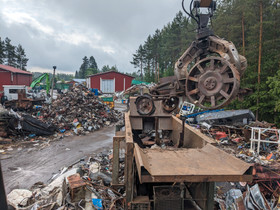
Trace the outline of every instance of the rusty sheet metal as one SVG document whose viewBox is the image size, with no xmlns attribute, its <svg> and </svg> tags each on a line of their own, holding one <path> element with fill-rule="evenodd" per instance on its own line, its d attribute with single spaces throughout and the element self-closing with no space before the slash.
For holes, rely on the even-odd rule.
<svg viewBox="0 0 280 210">
<path fill-rule="evenodd" d="M 73 189 L 85 186 L 86 184 L 81 178 L 79 174 L 75 174 L 73 175 L 72 175 L 68 177 L 67 178 L 69 182 L 69 186 L 72 191 Z"/>
<path fill-rule="evenodd" d="M 71 199 L 72 202 L 76 202 L 79 201 L 85 197 L 85 188 L 86 184 L 81 178 L 79 174 L 77 173 L 78 174 L 74 174 L 68 177 L 67 178 L 69 183 L 69 187 L 70 191 Z"/>
<path fill-rule="evenodd" d="M 205 182 L 209 181 L 213 182 L 226 181 L 252 181 L 252 165 L 246 163 L 220 150 L 212 145 L 208 144 L 200 149 L 188 149 L 184 148 L 168 150 L 156 149 L 141 149 L 137 144 L 135 147 L 136 164 L 139 176 L 141 182 L 174 182 L 178 181 L 193 182 Z M 148 175 L 146 175 L 148 171 Z"/>
<path fill-rule="evenodd" d="M 187 124 L 185 124 L 184 137 L 184 142 L 183 147 L 186 148 L 201 148 L 205 146 L 207 143 L 214 144 L 217 142 L 211 138 L 207 136 L 202 133 L 197 129 Z M 178 141 L 180 137 L 180 133 L 182 132 L 182 121 L 176 117 L 174 116 L 172 116 L 172 140 L 176 146 L 178 143 Z"/>
<path fill-rule="evenodd" d="M 200 7 L 210 7 L 210 6 L 212 2 L 212 0 L 201 0 L 200 3 Z"/>
</svg>

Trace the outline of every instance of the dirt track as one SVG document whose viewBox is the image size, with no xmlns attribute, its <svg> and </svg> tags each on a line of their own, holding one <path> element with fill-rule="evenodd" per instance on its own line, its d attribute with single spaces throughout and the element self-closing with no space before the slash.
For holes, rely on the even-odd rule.
<svg viewBox="0 0 280 210">
<path fill-rule="evenodd" d="M 94 132 L 86 136 L 74 136 L 65 138 L 55 142 L 51 142 L 49 146 L 42 149 L 38 146 L 27 147 L 19 151 L 16 149 L 5 155 L 0 155 L 5 186 L 7 195 L 12 189 L 27 189 L 40 180 L 45 183 L 56 173 L 62 168 L 70 165 L 81 158 L 101 151 L 108 148 L 112 148 L 112 140 L 115 133 L 115 126 L 105 128 L 99 131 Z"/>
</svg>

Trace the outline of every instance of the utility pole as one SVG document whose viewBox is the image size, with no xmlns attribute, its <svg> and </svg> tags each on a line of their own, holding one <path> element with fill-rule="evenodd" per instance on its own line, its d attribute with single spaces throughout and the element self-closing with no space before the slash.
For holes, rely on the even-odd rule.
<svg viewBox="0 0 280 210">
<path fill-rule="evenodd" d="M 53 100 L 53 94 L 54 86 L 55 72 L 55 71 L 57 67 L 55 66 L 53 66 L 53 72 L 52 85 L 51 99 L 51 104 Z"/>
<path fill-rule="evenodd" d="M 260 92 L 261 76 L 261 68 L 262 52 L 262 47 L 263 31 L 263 4 L 262 0 L 260 2 L 260 21 L 259 44 L 259 50 L 258 67 L 258 79 L 257 94 L 258 92 L 257 99 L 257 107 L 256 116 L 256 120 L 259 120 L 259 104 Z"/>
</svg>

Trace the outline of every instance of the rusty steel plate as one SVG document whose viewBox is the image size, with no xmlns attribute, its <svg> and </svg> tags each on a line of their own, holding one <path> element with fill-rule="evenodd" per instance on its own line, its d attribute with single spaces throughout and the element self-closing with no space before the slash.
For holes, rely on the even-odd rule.
<svg viewBox="0 0 280 210">
<path fill-rule="evenodd" d="M 252 166 L 239 159 L 236 158 L 229 154 L 228 154 L 212 145 L 208 144 L 200 149 L 189 149 L 185 148 L 175 149 L 142 149 L 137 145 L 135 144 L 136 165 L 138 170 L 140 180 L 150 182 L 184 181 L 198 182 L 205 181 L 213 181 L 217 182 L 222 181 L 252 181 Z M 150 177 L 146 176 L 141 177 L 144 168 L 150 175 Z"/>
<path fill-rule="evenodd" d="M 210 7 L 211 4 L 213 0 L 201 0 L 200 3 L 200 7 Z"/>
</svg>

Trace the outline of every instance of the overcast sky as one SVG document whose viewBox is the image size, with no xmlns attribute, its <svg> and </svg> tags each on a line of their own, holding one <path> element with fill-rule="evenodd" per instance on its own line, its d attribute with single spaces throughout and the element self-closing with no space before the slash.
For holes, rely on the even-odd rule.
<svg viewBox="0 0 280 210">
<path fill-rule="evenodd" d="M 132 59 L 132 55 L 145 40 L 149 34 L 153 34 L 156 29 L 160 29 L 174 18 L 177 12 L 181 11 L 181 0 L 0 0 L 0 38 L 10 37 L 13 45 L 21 44 L 25 50 L 29 60 L 27 68 L 32 71 L 42 71 L 51 70 L 52 66 L 56 65 L 58 70 L 65 73 L 74 72 L 79 69 L 84 56 L 94 56 L 100 69 L 104 65 L 116 65 L 121 72 L 131 72 L 135 71 L 134 67 L 129 63 Z M 190 1 L 186 0 L 186 6 Z"/>
</svg>

